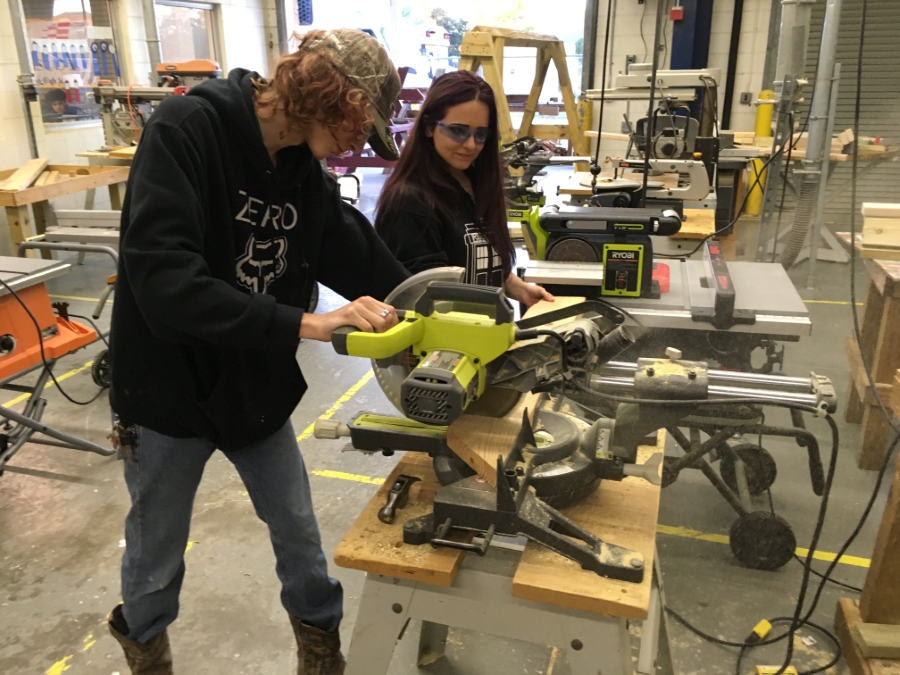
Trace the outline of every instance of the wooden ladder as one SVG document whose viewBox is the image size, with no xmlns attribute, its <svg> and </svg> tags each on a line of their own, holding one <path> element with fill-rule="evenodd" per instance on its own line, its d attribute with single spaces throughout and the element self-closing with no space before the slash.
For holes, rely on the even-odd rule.
<svg viewBox="0 0 900 675">
<path fill-rule="evenodd" d="M 477 71 L 481 66 L 485 79 L 494 91 L 497 105 L 501 138 L 504 144 L 525 136 L 548 140 L 566 139 L 570 142 L 575 155 L 588 156 L 588 142 L 583 133 L 567 67 L 563 42 L 553 36 L 493 27 L 477 26 L 465 34 L 460 49 L 459 70 Z M 503 60 L 505 47 L 529 47 L 537 49 L 537 56 L 535 78 L 525 106 L 524 116 L 518 132 L 513 129 L 508 102 L 503 86 Z M 533 123 L 546 76 L 551 60 L 557 69 L 567 121 L 567 125 L 537 125 Z"/>
</svg>

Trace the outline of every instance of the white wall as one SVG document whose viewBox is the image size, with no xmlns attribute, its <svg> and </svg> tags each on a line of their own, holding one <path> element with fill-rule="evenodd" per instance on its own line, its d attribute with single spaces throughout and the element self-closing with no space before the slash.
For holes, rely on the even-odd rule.
<svg viewBox="0 0 900 675">
<path fill-rule="evenodd" d="M 219 32 L 223 71 L 235 67 L 243 67 L 267 74 L 278 55 L 276 20 L 274 0 L 224 0 L 219 3 Z M 12 20 L 7 1 L 0 0 L 0 148 L 0 170 L 14 168 L 31 158 L 27 136 L 24 110 L 16 79 L 20 71 L 14 40 Z M 140 0 L 114 0 L 111 4 L 119 31 L 117 42 L 123 70 L 128 84 L 149 85 L 149 58 L 145 36 L 143 13 Z M 76 157 L 77 153 L 98 148 L 103 145 L 103 134 L 99 124 L 45 132 L 36 102 L 32 108 L 38 146 L 40 156 L 55 164 L 80 164 L 86 161 Z M 0 255 L 12 255 L 5 213 L 0 209 Z M 58 208 L 80 208 L 83 204 L 83 194 L 53 201 Z M 98 190 L 96 208 L 104 208 L 105 195 Z"/>
<path fill-rule="evenodd" d="M 755 99 L 761 89 L 768 35 L 768 28 L 771 0 L 745 0 L 730 129 L 749 131 L 753 129 L 755 118 L 755 107 L 739 104 L 740 92 L 752 91 Z M 612 47 L 608 72 L 616 73 L 625 71 L 627 54 L 635 54 L 641 62 L 645 49 L 641 37 L 641 18 L 643 13 L 643 33 L 647 46 L 647 62 L 651 63 L 656 11 L 659 0 L 648 0 L 643 4 L 638 4 L 637 0 L 615 0 Z M 715 0 L 712 21 L 709 60 L 709 67 L 722 69 L 722 79 L 719 88 L 719 108 L 721 112 L 734 6 L 734 0 Z M 604 117 L 603 131 L 620 132 L 624 114 L 630 107 L 624 102 L 607 102 Z M 598 27 L 598 37 L 595 55 L 595 88 L 600 88 L 606 17 L 606 3 L 601 3 Z M 670 63 L 673 21 L 665 20 L 665 42 L 669 49 L 661 54 L 660 68 L 668 68 Z M 646 114 L 646 105 L 632 102 L 629 117 L 632 122 Z M 614 153 L 625 149 L 625 144 L 603 141 L 604 152 Z M 594 129 L 599 119 L 599 104 L 594 102 Z"/>
</svg>

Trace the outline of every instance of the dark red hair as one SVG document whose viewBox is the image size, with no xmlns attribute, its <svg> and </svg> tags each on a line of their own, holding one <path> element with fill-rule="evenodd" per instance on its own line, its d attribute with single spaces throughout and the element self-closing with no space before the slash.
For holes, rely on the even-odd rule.
<svg viewBox="0 0 900 675">
<path fill-rule="evenodd" d="M 453 196 L 459 191 L 458 183 L 434 147 L 434 142 L 425 132 L 435 129 L 436 123 L 444 118 L 450 108 L 475 100 L 481 101 L 488 106 L 490 134 L 482 150 L 467 171 L 473 187 L 477 223 L 481 224 L 485 235 L 503 262 L 505 276 L 513 269 L 515 257 L 513 245 L 509 234 L 503 188 L 503 176 L 499 154 L 499 132 L 498 115 L 493 91 L 483 79 L 469 71 L 457 71 L 445 74 L 435 79 L 428 92 L 400 158 L 380 195 L 375 223 L 375 230 L 381 233 L 386 225 L 385 215 L 402 210 L 411 193 L 416 192 L 424 196 L 428 206 L 452 218 L 458 207 Z"/>
</svg>

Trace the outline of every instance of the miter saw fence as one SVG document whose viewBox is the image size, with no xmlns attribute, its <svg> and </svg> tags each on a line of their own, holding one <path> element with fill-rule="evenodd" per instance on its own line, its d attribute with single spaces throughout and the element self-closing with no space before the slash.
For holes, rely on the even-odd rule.
<svg viewBox="0 0 900 675">
<path fill-rule="evenodd" d="M 606 577 L 639 583 L 645 574 L 643 554 L 603 541 L 541 500 L 534 489 L 541 467 L 568 461 L 581 463 L 576 476 L 581 485 L 573 490 L 583 497 L 594 491 L 606 462 L 618 467 L 616 460 L 608 459 L 607 422 L 594 424 L 584 435 L 575 431 L 575 423 L 562 414 L 545 412 L 539 424 L 556 429 L 563 439 L 543 447 L 533 429 L 526 409 L 519 434 L 509 453 L 497 459 L 496 488 L 474 475 L 440 489 L 435 496 L 433 513 L 405 522 L 403 533 L 404 543 L 457 549 L 484 555 L 495 535 L 524 536 L 580 564 L 584 568 Z M 451 540 L 448 535 L 455 530 L 483 533 L 482 542 L 478 545 Z M 572 426 L 568 433 L 558 428 Z"/>
</svg>

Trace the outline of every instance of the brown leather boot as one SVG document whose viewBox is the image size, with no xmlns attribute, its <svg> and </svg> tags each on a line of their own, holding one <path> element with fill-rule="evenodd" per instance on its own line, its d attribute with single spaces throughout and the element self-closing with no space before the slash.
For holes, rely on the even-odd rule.
<svg viewBox="0 0 900 675">
<path fill-rule="evenodd" d="M 299 619 L 289 614 L 290 619 L 298 646 L 298 675 L 343 675 L 345 667 L 345 661 L 341 651 L 339 631 L 327 632 L 304 623 Z"/>
<path fill-rule="evenodd" d="M 123 649 L 127 663 L 131 670 L 132 675 L 174 675 L 172 657 L 166 630 L 156 636 L 146 644 L 139 643 L 126 637 L 127 630 L 127 624 L 122 613 L 121 604 L 112 611 L 109 623 L 110 634 L 119 642 Z"/>
</svg>

